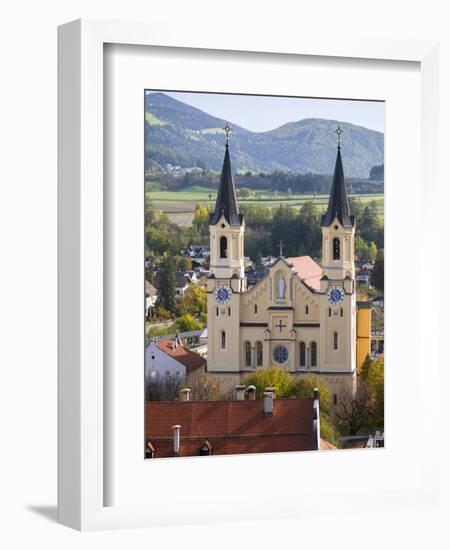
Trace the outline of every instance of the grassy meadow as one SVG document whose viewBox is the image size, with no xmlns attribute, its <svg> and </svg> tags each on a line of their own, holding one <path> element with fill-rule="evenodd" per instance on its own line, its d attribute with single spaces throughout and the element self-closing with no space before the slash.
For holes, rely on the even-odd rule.
<svg viewBox="0 0 450 550">
<path fill-rule="evenodd" d="M 151 201 L 156 209 L 165 212 L 172 222 L 182 227 L 191 225 L 193 218 L 196 204 L 201 204 L 212 208 L 215 204 L 216 190 L 199 186 L 193 186 L 180 191 L 150 191 L 146 192 L 146 198 Z M 259 205 L 271 208 L 281 205 L 289 205 L 298 211 L 306 201 L 313 201 L 320 210 L 325 210 L 328 203 L 328 195 L 290 195 L 272 192 L 255 190 L 256 196 L 247 198 L 238 198 L 240 205 Z M 376 202 L 379 216 L 383 218 L 384 202 L 384 194 L 364 194 L 358 195 L 354 194 L 350 196 L 359 198 L 363 203 Z"/>
</svg>

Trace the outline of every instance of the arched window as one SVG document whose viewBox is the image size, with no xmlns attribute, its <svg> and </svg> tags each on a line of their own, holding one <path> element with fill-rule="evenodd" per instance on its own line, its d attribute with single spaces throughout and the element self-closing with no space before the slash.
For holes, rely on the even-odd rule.
<svg viewBox="0 0 450 550">
<path fill-rule="evenodd" d="M 333 349 L 337 351 L 338 349 L 339 341 L 338 332 L 334 332 L 333 335 Z"/>
<path fill-rule="evenodd" d="M 304 342 L 300 342 L 300 367 L 305 367 L 306 365 L 306 347 Z"/>
<path fill-rule="evenodd" d="M 261 367 L 259 366 L 263 366 L 263 347 L 262 342 L 258 341 L 257 343 L 256 341 L 256 366 Z"/>
<path fill-rule="evenodd" d="M 333 260 L 340 260 L 340 239 L 336 237 L 333 240 Z"/>
<path fill-rule="evenodd" d="M 247 367 L 251 367 L 251 346 L 250 342 L 246 341 L 244 344 L 245 365 Z"/>
<path fill-rule="evenodd" d="M 311 367 L 317 367 L 317 344 L 316 342 L 312 342 L 310 348 L 311 346 Z"/>
<path fill-rule="evenodd" d="M 223 235 L 220 239 L 220 258 L 227 258 L 227 238 L 224 236 Z"/>
<path fill-rule="evenodd" d="M 223 329 L 223 331 L 221 331 L 221 349 L 226 349 L 226 333 Z"/>
</svg>

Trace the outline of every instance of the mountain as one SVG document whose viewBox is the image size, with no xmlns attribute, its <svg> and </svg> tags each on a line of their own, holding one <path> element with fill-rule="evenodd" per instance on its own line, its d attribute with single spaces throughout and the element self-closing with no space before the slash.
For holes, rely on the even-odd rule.
<svg viewBox="0 0 450 550">
<path fill-rule="evenodd" d="M 263 132 L 253 132 L 229 122 L 233 129 L 230 140 L 230 144 L 233 166 L 236 171 L 273 172 L 278 170 L 299 173 L 331 174 L 333 170 L 336 154 L 336 137 L 334 131 L 339 123 L 343 130 L 342 151 L 345 172 L 347 177 L 368 178 L 373 166 L 382 164 L 384 160 L 384 134 L 359 126 L 335 120 L 311 118 L 290 122 L 274 130 Z M 175 99 L 163 93 L 146 94 L 146 115 L 145 126 L 146 148 L 146 165 L 156 162 L 161 165 L 172 164 L 187 168 L 196 166 L 217 171 L 221 169 L 224 151 L 224 134 L 222 129 L 225 121 Z"/>
</svg>

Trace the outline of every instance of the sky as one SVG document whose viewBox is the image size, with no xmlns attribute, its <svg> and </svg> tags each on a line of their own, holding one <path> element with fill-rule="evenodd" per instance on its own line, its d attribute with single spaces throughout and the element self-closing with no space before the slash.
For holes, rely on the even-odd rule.
<svg viewBox="0 0 450 550">
<path fill-rule="evenodd" d="M 317 118 L 325 118 L 360 125 L 370 129 L 384 132 L 385 110 L 385 102 L 369 101 L 302 98 L 267 96 L 258 96 L 180 92 L 163 92 L 170 96 L 205 111 L 209 114 L 256 132 L 272 130 L 286 123 L 312 117 Z"/>
</svg>

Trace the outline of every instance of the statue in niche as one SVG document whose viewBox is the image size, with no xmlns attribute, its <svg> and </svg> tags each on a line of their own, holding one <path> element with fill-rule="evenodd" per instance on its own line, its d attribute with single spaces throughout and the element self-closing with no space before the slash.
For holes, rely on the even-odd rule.
<svg viewBox="0 0 450 550">
<path fill-rule="evenodd" d="M 286 286 L 286 284 L 285 279 L 283 275 L 278 276 L 277 285 L 277 298 L 280 300 L 285 300 Z"/>
</svg>

